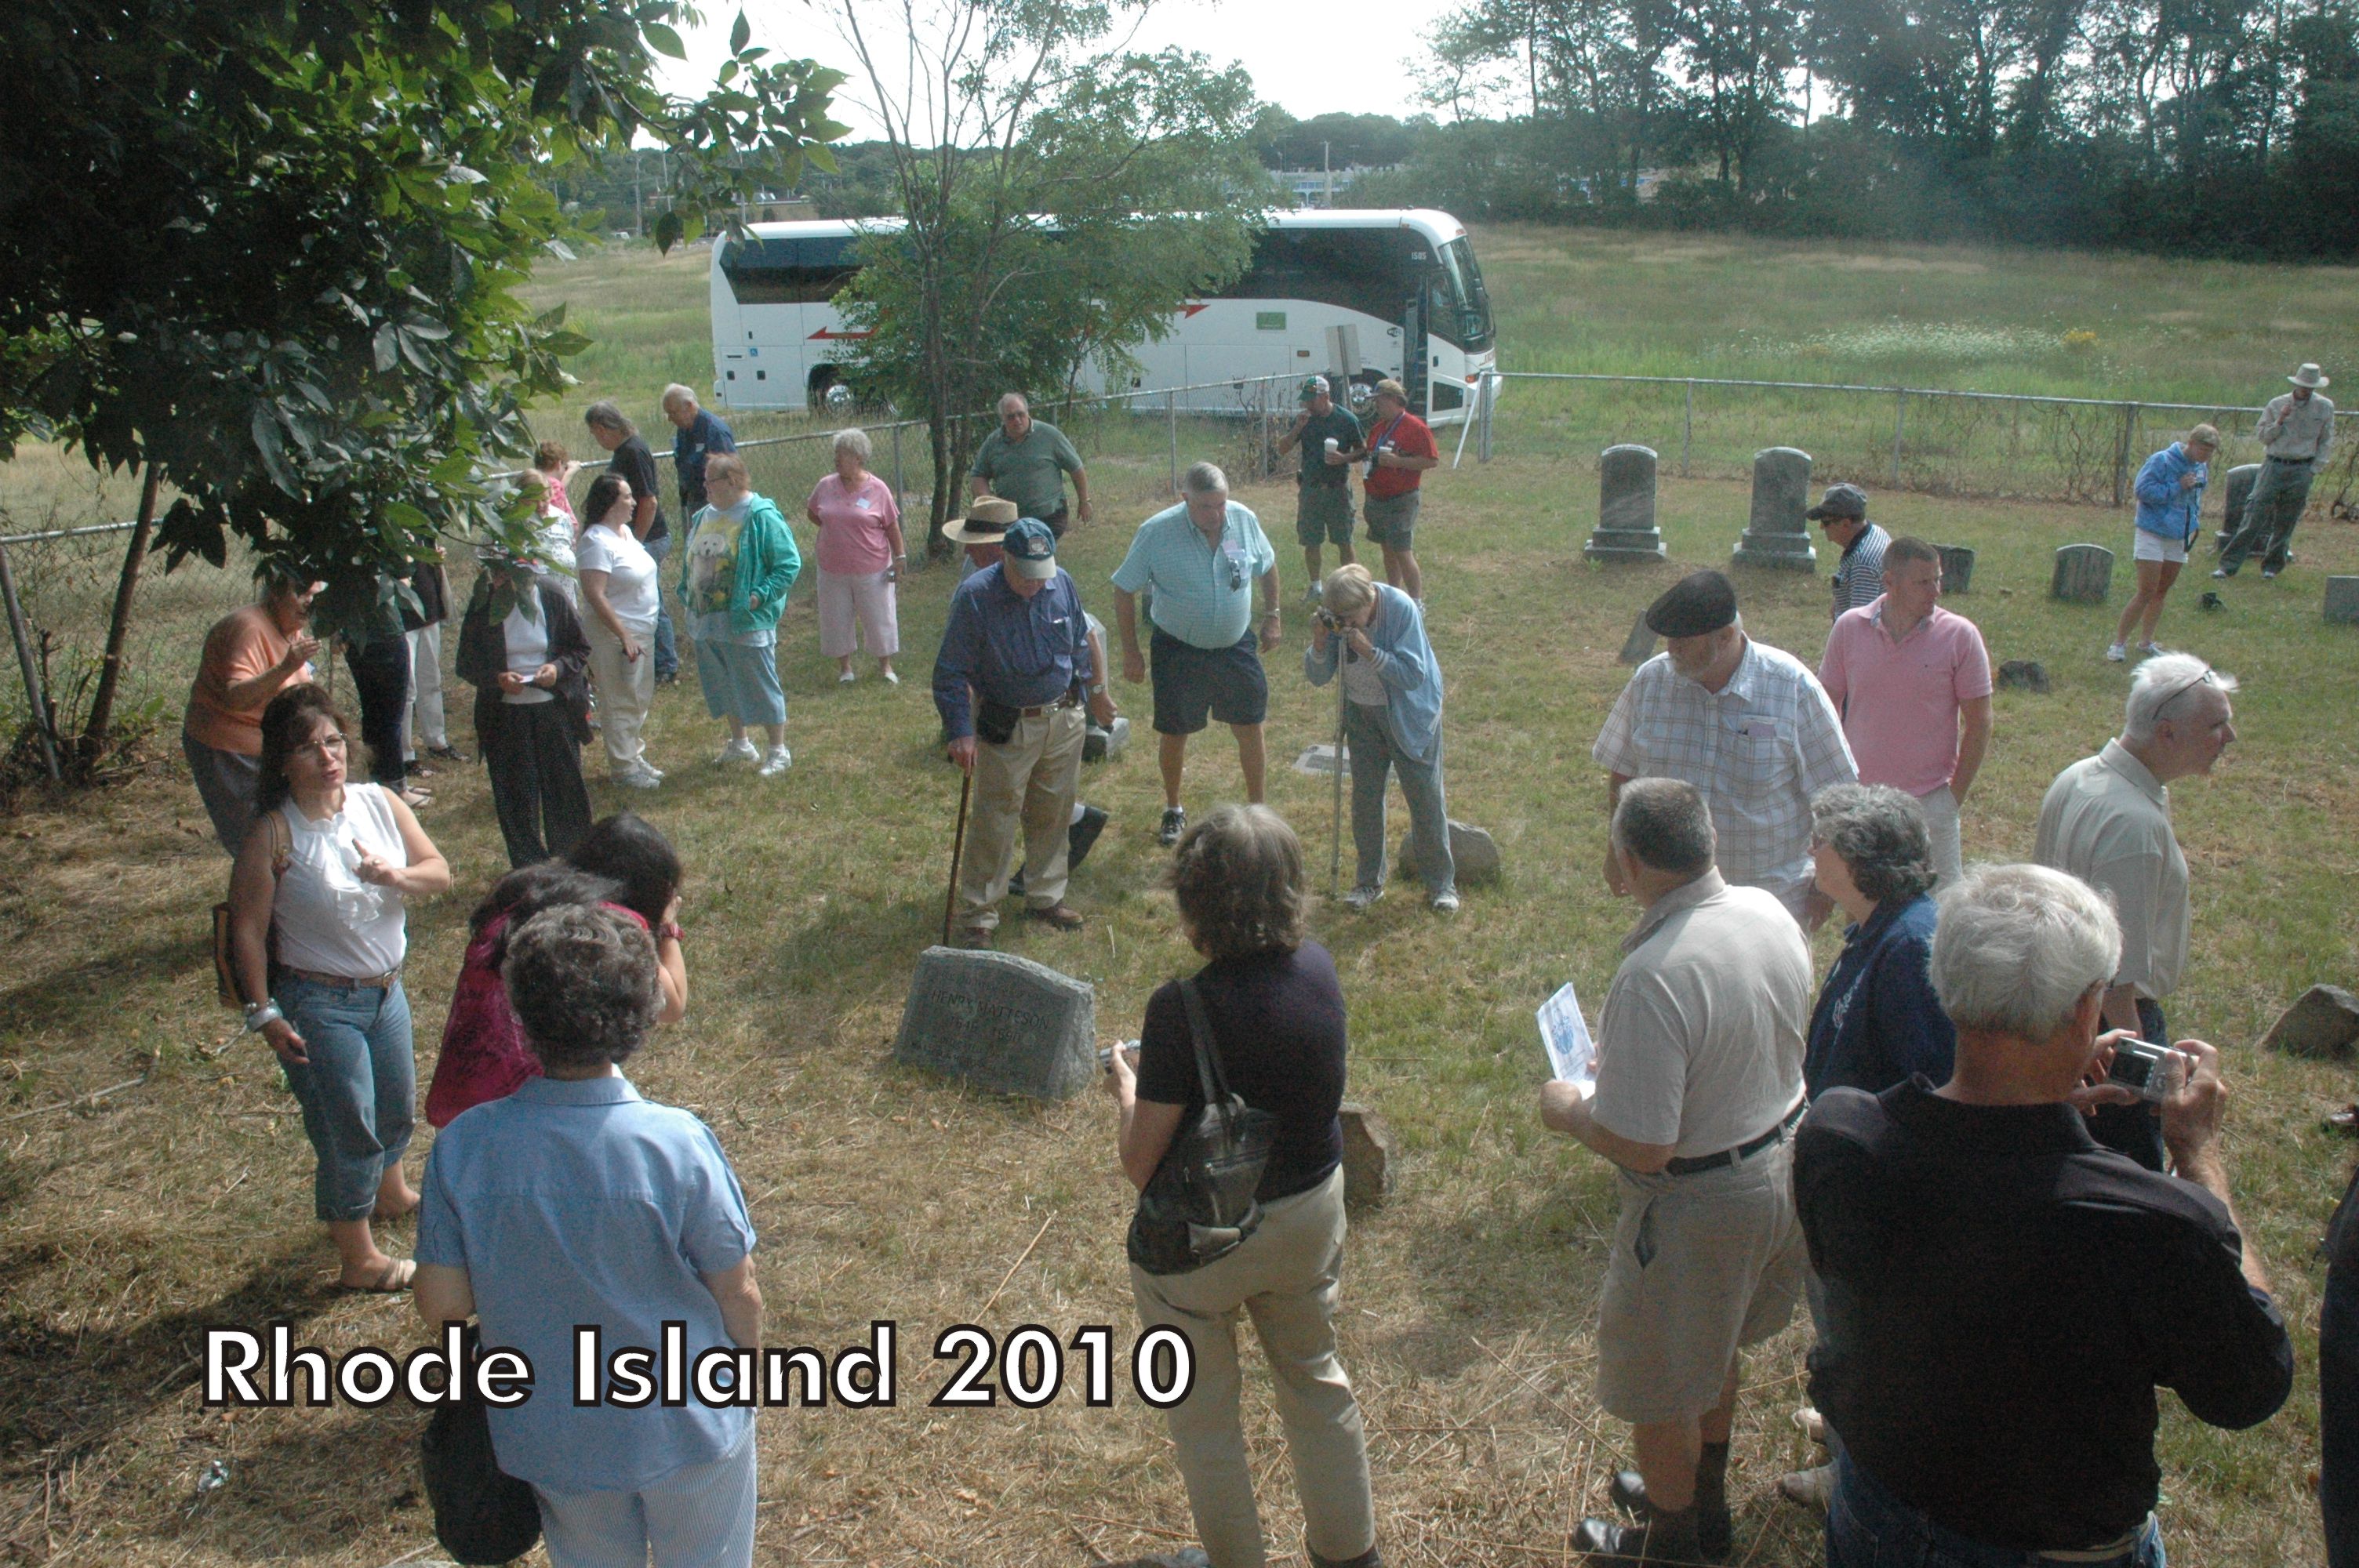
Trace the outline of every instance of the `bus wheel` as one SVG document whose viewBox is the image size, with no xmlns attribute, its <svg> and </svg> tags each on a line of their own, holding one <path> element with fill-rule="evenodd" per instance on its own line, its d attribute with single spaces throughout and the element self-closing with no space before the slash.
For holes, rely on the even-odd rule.
<svg viewBox="0 0 2359 1568">
<path fill-rule="evenodd" d="M 807 404 L 809 407 L 840 411 L 851 409 L 857 401 L 853 389 L 840 378 L 833 367 L 822 367 L 812 371 L 807 389 Z"/>
</svg>

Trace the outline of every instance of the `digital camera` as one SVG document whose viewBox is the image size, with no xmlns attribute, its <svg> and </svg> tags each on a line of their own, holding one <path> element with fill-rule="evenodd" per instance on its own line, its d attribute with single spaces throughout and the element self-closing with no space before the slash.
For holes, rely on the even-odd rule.
<svg viewBox="0 0 2359 1568">
<path fill-rule="evenodd" d="M 2167 1047 L 2136 1040 L 2123 1040 L 2117 1044 L 2108 1076 L 2110 1081 L 2133 1089 L 2147 1102 L 2158 1103 L 2167 1098 L 2174 1087 L 2173 1058 L 2185 1060 L 2184 1054 Z M 2183 1081 L 2185 1068 L 2179 1076 Z"/>
</svg>

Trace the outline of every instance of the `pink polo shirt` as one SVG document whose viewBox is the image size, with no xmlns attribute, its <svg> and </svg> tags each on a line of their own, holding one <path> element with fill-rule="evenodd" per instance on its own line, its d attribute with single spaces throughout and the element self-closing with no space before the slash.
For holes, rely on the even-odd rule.
<svg viewBox="0 0 2359 1568">
<path fill-rule="evenodd" d="M 1886 600 L 1882 595 L 1869 604 L 1846 611 L 1834 622 L 1818 676 L 1837 709 L 1863 784 L 1889 784 L 1919 798 L 1950 784 L 1960 752 L 1958 716 L 1962 702 L 1991 695 L 1994 686 L 1987 654 L 1979 631 L 1971 622 L 1937 605 L 1928 618 L 1897 643 L 1886 631 L 1881 619 Z"/>
<path fill-rule="evenodd" d="M 891 486 L 873 473 L 864 473 L 858 486 L 847 488 L 837 473 L 830 472 L 816 484 L 807 505 L 821 520 L 816 552 L 818 568 L 832 576 L 862 575 L 882 571 L 893 562 L 891 527 L 898 523 L 897 508 Z"/>
</svg>

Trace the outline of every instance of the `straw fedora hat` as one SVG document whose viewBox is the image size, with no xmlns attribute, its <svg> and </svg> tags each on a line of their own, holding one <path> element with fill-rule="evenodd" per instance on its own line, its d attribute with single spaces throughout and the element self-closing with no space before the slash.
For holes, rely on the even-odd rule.
<svg viewBox="0 0 2359 1568">
<path fill-rule="evenodd" d="M 942 532 L 945 538 L 960 545 L 1002 543 L 1006 531 L 1018 518 L 1018 509 L 1014 502 L 996 497 L 987 496 L 974 499 L 963 518 L 948 524 Z"/>
<path fill-rule="evenodd" d="M 2321 368 L 2316 362 L 2305 362 L 2292 374 L 2286 378 L 2294 385 L 2313 389 L 2321 388 L 2331 384 L 2330 379 L 2321 373 Z"/>
</svg>

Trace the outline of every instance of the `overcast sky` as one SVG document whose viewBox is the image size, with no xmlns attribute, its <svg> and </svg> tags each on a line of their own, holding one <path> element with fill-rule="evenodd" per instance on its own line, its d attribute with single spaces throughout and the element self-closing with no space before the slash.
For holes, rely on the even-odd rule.
<svg viewBox="0 0 2359 1568">
<path fill-rule="evenodd" d="M 1218 65 L 1241 62 L 1252 75 L 1259 96 L 1302 118 L 1334 112 L 1407 115 L 1422 111 L 1416 60 L 1424 54 L 1422 38 L 1435 18 L 1458 6 L 1463 0 L 1359 0 L 1354 4 L 1270 4 L 1268 0 L 1160 0 L 1147 16 L 1133 47 L 1150 53 L 1170 45 L 1204 53 Z M 745 7 L 756 41 L 782 54 L 814 57 L 823 64 L 851 70 L 854 62 L 829 23 L 832 5 L 751 0 Z M 674 90 L 690 93 L 709 83 L 737 12 L 736 5 L 704 0 L 707 26 L 688 38 L 691 59 L 669 74 Z M 853 139 L 873 137 L 877 126 L 855 103 L 840 99 L 837 118 L 853 125 Z M 858 87 L 855 81 L 842 90 L 847 101 Z"/>
</svg>

